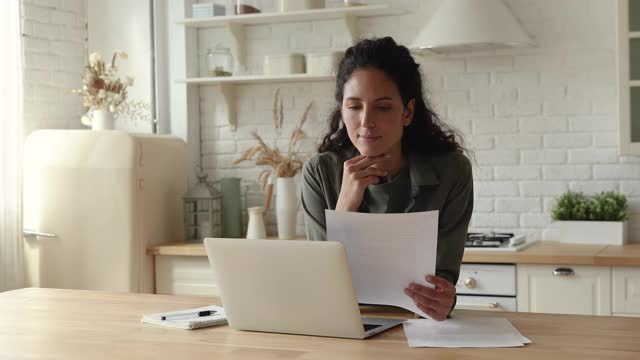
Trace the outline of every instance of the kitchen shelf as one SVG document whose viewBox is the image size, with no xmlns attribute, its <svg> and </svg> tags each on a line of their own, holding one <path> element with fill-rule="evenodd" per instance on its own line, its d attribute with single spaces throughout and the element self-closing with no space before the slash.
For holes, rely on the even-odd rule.
<svg viewBox="0 0 640 360">
<path fill-rule="evenodd" d="M 347 28 L 353 43 L 358 39 L 357 26 L 357 18 L 362 17 L 397 15 L 405 14 L 404 10 L 392 8 L 386 4 L 379 5 L 369 5 L 329 8 L 287 12 L 278 12 L 222 16 L 203 18 L 186 18 L 175 23 L 190 28 L 202 29 L 213 28 L 222 28 L 226 30 L 232 40 L 231 49 L 238 64 L 242 68 L 246 67 L 245 50 L 245 34 L 244 25 L 250 25 L 284 23 L 324 20 L 342 20 Z"/>
<path fill-rule="evenodd" d="M 185 18 L 176 22 L 176 24 L 192 29 L 222 29 L 227 32 L 231 41 L 230 48 L 236 62 L 235 67 L 241 69 L 246 68 L 245 43 L 245 25 L 276 24 L 310 21 L 337 20 L 342 21 L 353 43 L 358 40 L 357 25 L 358 18 L 368 17 L 402 15 L 408 11 L 388 4 L 344 6 L 339 7 L 287 12 L 277 12 L 223 16 L 204 18 Z M 278 76 L 257 76 L 253 75 L 224 77 L 200 77 L 176 79 L 176 83 L 183 83 L 189 86 L 210 85 L 215 85 L 219 87 L 227 109 L 229 126 L 233 129 L 237 129 L 237 120 L 235 94 L 235 86 L 241 84 L 280 83 L 298 82 L 329 81 L 335 80 L 335 76 L 327 75 L 294 74 Z M 192 40 L 197 34 L 191 34 Z M 187 49 L 187 51 L 196 49 Z"/>
<path fill-rule="evenodd" d="M 320 81 L 327 81 L 335 79 L 335 76 L 331 75 L 292 74 L 287 75 L 279 75 L 275 76 L 257 75 L 238 76 L 218 77 L 205 77 L 181 79 L 175 80 L 179 83 L 185 83 L 191 85 L 207 85 L 226 84 L 230 85 L 235 84 L 268 83 L 279 82 L 297 82 Z"/>
<path fill-rule="evenodd" d="M 277 83 L 299 82 L 322 81 L 331 81 L 335 79 L 334 75 L 291 74 L 287 75 L 279 75 L 275 76 L 255 75 L 240 76 L 218 77 L 207 77 L 180 79 L 175 81 L 179 83 L 185 83 L 188 85 L 215 85 L 219 86 L 226 106 L 228 110 L 228 118 L 229 126 L 233 129 L 237 129 L 237 116 L 235 110 L 235 85 L 244 84 Z"/>
<path fill-rule="evenodd" d="M 205 18 L 188 18 L 175 22 L 178 24 L 182 24 L 188 27 L 201 28 L 208 28 L 225 27 L 233 24 L 246 25 L 251 25 L 275 23 L 298 22 L 307 21 L 340 19 L 346 16 L 365 17 L 377 16 L 398 15 L 403 14 L 404 10 L 393 9 L 388 5 L 384 4 L 382 5 L 372 5 L 341 7 L 287 12 L 280 12 L 249 14 L 228 16 L 221 16 Z"/>
</svg>

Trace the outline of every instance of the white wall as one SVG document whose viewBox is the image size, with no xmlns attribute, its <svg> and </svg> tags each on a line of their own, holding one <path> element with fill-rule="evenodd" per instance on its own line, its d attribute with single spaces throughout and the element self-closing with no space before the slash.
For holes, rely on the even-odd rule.
<svg viewBox="0 0 640 360">
<path fill-rule="evenodd" d="M 554 198 L 568 189 L 592 193 L 605 190 L 620 190 L 630 198 L 632 238 L 640 240 L 640 164 L 639 158 L 619 156 L 618 137 L 616 63 L 616 5 L 612 0 L 506 0 L 508 4 L 538 44 L 536 48 L 495 51 L 454 56 L 424 56 L 416 59 L 421 63 L 429 96 L 439 113 L 462 132 L 469 148 L 475 152 L 476 165 L 474 169 L 476 200 L 472 229 L 481 231 L 492 230 L 527 231 L 548 239 L 556 236 L 550 226 L 550 211 Z M 280 87 L 285 97 L 285 121 L 291 129 L 309 100 L 317 104 L 307 131 L 316 138 L 321 135 L 327 113 L 332 103 L 333 85 L 329 82 L 238 86 L 238 131 L 230 131 L 217 88 L 203 85 L 200 92 L 200 111 L 203 129 L 202 158 L 205 168 L 217 178 L 228 176 L 242 176 L 245 185 L 252 185 L 261 169 L 248 164 L 238 166 L 231 164 L 243 151 L 254 144 L 249 133 L 255 129 L 266 138 L 275 139 L 270 108 L 275 90 Z M 299 52 L 345 48 L 349 44 L 344 26 L 338 21 L 250 26 L 246 28 L 247 55 L 250 73 L 261 74 L 263 56 L 270 53 Z M 427 21 L 441 0 L 400 0 L 396 1 L 368 1 L 368 3 L 389 3 L 408 10 L 407 15 L 361 19 L 357 27 L 364 36 L 393 36 L 398 43 L 409 44 L 418 28 Z M 198 33 L 200 68 L 204 72 L 206 48 L 227 40 L 220 30 L 206 29 Z M 305 148 L 310 153 L 315 150 L 314 141 L 308 141 Z M 273 7 L 273 1 L 265 1 L 265 7 Z M 299 232 L 304 225 L 299 214 Z M 273 234 L 273 213 L 269 218 Z"/>
<path fill-rule="evenodd" d="M 83 128 L 80 119 L 84 111 L 80 97 L 67 91 L 81 87 L 81 79 L 86 60 L 86 0 L 21 0 L 22 8 L 23 57 L 25 82 L 24 93 L 25 135 L 37 129 L 48 128 Z"/>
</svg>

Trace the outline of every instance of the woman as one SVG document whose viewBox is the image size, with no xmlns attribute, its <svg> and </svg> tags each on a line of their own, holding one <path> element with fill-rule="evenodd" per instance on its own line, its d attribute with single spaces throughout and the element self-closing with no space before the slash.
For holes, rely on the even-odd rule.
<svg viewBox="0 0 640 360">
<path fill-rule="evenodd" d="M 455 305 L 455 284 L 458 278 L 465 240 L 473 207 L 473 186 L 471 166 L 454 132 L 443 125 L 424 99 L 419 67 L 405 47 L 397 45 L 391 37 L 362 41 L 347 50 L 338 70 L 335 95 L 337 105 L 330 117 L 330 128 L 319 148 L 319 153 L 311 158 L 303 168 L 302 202 L 304 207 L 307 236 L 310 240 L 326 240 L 325 209 L 378 213 L 397 213 L 439 210 L 438 238 L 436 264 L 436 276 L 428 276 L 426 280 L 434 285 L 433 289 L 416 284 L 406 284 L 404 291 L 420 309 L 436 320 L 444 320 Z"/>
</svg>

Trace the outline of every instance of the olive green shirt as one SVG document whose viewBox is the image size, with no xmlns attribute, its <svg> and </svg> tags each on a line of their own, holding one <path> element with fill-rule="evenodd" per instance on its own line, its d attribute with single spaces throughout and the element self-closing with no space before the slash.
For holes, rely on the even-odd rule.
<svg viewBox="0 0 640 360">
<path fill-rule="evenodd" d="M 378 185 L 370 185 L 366 190 L 358 212 L 373 212 L 400 213 L 439 210 L 438 235 L 436 261 L 436 275 L 445 278 L 455 285 L 458 279 L 464 249 L 464 245 L 473 208 L 473 184 L 471 164 L 461 152 L 452 152 L 443 155 L 428 157 L 411 154 L 407 157 L 407 166 L 390 182 Z M 326 240 L 326 230 L 325 209 L 335 209 L 341 189 L 344 162 L 348 159 L 332 152 L 327 152 L 314 155 L 303 167 L 302 188 L 302 204 L 304 209 L 307 238 L 311 240 Z"/>
<path fill-rule="evenodd" d="M 361 206 L 362 212 L 377 213 L 403 213 L 405 207 L 409 200 L 411 194 L 410 189 L 410 177 L 409 166 L 404 166 L 396 177 L 383 183 L 370 185 L 365 191 Z"/>
</svg>

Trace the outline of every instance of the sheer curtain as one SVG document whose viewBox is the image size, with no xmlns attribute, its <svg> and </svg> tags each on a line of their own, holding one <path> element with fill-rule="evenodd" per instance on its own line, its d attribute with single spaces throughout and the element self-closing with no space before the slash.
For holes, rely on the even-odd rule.
<svg viewBox="0 0 640 360">
<path fill-rule="evenodd" d="M 0 121 L 0 291 L 23 287 L 22 254 L 22 247 L 21 166 L 23 135 L 23 119 L 22 110 L 23 104 L 21 38 L 20 29 L 20 1 L 4 1 L 0 2 L 0 44 L 2 44 L 2 54 L 0 58 Z"/>
</svg>

